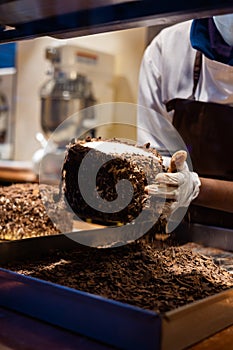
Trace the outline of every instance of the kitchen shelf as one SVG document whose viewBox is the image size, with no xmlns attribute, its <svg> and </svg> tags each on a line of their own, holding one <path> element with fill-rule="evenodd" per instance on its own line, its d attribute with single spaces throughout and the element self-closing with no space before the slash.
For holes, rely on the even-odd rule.
<svg viewBox="0 0 233 350">
<path fill-rule="evenodd" d="M 68 0 L 65 2 L 61 0 L 53 0 L 49 1 L 41 0 L 20 0 L 16 1 L 12 0 L 0 2 L 0 42 L 7 42 L 33 38 L 47 35 L 59 38 L 64 38 L 80 36 L 109 31 L 164 24 L 168 25 L 174 22 L 181 21 L 193 18 L 210 16 L 216 14 L 233 12 L 233 6 L 232 1 L 226 0 L 212 0 L 210 3 L 205 0 L 176 1 L 168 0 L 160 1 L 148 0 L 130 0 L 74 1 Z"/>
</svg>

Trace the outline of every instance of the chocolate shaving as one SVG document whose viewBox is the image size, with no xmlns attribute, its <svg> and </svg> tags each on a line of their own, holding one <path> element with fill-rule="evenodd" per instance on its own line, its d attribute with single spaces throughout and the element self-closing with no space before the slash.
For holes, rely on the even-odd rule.
<svg viewBox="0 0 233 350">
<path fill-rule="evenodd" d="M 60 231 L 56 225 L 52 222 L 42 201 L 41 194 L 42 190 L 45 198 L 54 195 L 50 188 L 48 185 L 42 185 L 26 183 L 27 184 L 16 184 L 9 186 L 1 187 L 0 202 L 0 239 L 5 240 L 14 240 L 56 234 L 60 233 Z M 64 221 L 63 217 L 61 216 L 63 226 L 66 225 L 67 233 L 72 229 L 71 220 Z M 55 205 L 52 210 L 59 214 Z"/>
<path fill-rule="evenodd" d="M 164 203 L 146 194 L 145 189 L 147 185 L 155 182 L 155 178 L 158 173 L 166 171 L 163 165 L 161 155 L 154 149 L 149 147 L 149 143 L 141 147 L 137 146 L 134 154 L 130 153 L 114 154 L 107 154 L 96 149 L 91 148 L 87 145 L 93 141 L 98 142 L 102 139 L 88 139 L 84 140 L 78 140 L 70 144 L 67 148 L 67 153 L 64 161 L 62 173 L 62 185 L 64 195 L 67 202 L 77 216 L 85 221 L 90 221 L 103 225 L 123 225 L 131 222 L 137 218 L 142 211 L 146 210 L 145 216 L 145 220 L 150 221 L 152 229 L 148 233 L 153 241 L 157 233 L 166 234 L 166 218 L 163 212 Z M 85 171 L 92 174 L 96 172 L 96 164 L 102 164 L 96 175 L 96 186 L 91 194 L 92 203 L 97 203 L 97 194 L 104 200 L 98 204 L 98 208 L 93 207 L 83 196 L 79 183 L 80 177 L 80 168 L 83 161 L 88 155 L 91 150 L 91 161 L 88 162 L 89 168 Z M 119 194 L 116 189 L 118 182 L 124 179 L 130 181 L 133 189 L 133 193 L 131 201 L 122 209 L 115 211 L 111 210 L 111 204 L 114 200 L 118 199 L 120 203 L 124 203 L 125 193 Z M 82 176 L 85 180 L 85 185 L 89 192 L 92 191 L 92 187 L 85 172 Z M 137 147 L 147 151 L 148 156 L 137 153 Z M 108 202 L 110 210 L 104 210 L 101 205 Z M 112 141 L 122 143 L 119 139 L 105 140 L 105 142 Z"/>
<path fill-rule="evenodd" d="M 74 251 L 70 252 L 55 251 L 48 257 L 44 259 L 22 263 L 8 264 L 6 267 L 21 274 L 34 277 L 69 287 L 140 307 L 144 309 L 152 310 L 161 313 L 166 312 L 218 293 L 229 288 L 233 287 L 233 276 L 223 268 L 215 264 L 212 258 L 194 252 L 184 247 L 165 247 L 159 250 L 141 240 L 121 247 L 110 249 L 96 249 L 78 245 Z"/>
</svg>

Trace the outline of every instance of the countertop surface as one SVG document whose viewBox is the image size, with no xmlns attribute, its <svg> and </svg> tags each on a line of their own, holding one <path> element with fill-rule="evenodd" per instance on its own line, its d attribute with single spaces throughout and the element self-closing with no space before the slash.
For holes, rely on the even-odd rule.
<svg viewBox="0 0 233 350">
<path fill-rule="evenodd" d="M 37 177 L 35 173 L 33 172 L 32 163 L 27 161 L 22 161 L 4 160 L 0 160 L 0 183 L 10 182 L 8 183 L 17 182 L 37 182 Z"/>
<path fill-rule="evenodd" d="M 1 322 L 0 335 L 0 350 L 35 350 L 40 349 L 63 350 L 67 349 L 72 350 L 104 350 L 113 349 L 111 347 L 64 330 L 25 316 L 2 308 L 0 308 L 0 318 Z M 233 349 L 233 326 L 231 326 L 203 341 L 185 350 L 229 350 Z"/>
<path fill-rule="evenodd" d="M 233 326 L 231 326 L 217 333 L 209 338 L 204 340 L 193 346 L 187 349 L 190 350 L 229 350 L 233 349 Z"/>
</svg>

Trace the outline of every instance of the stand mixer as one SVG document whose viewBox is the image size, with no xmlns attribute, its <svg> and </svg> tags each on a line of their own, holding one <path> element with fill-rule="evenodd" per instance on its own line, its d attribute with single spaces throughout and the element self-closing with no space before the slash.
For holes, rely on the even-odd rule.
<svg viewBox="0 0 233 350">
<path fill-rule="evenodd" d="M 82 117 L 76 119 L 76 123 L 71 125 L 70 128 L 60 128 L 53 136 L 53 132 L 70 116 L 93 105 L 97 102 L 93 92 L 92 81 L 84 74 L 79 72 L 81 69 L 79 61 L 78 51 L 77 47 L 69 45 L 65 45 L 57 47 L 48 47 L 45 52 L 45 56 L 51 63 L 51 69 L 49 73 L 51 76 L 42 86 L 40 90 L 41 108 L 41 123 L 43 134 L 39 133 L 35 136 L 43 148 L 35 153 L 33 157 L 34 171 L 38 176 L 40 162 L 43 156 L 48 160 L 43 159 L 43 166 L 47 167 L 52 179 L 54 173 L 58 172 L 56 165 L 56 158 L 63 157 L 67 141 L 75 135 L 84 135 L 87 133 L 94 138 L 95 132 L 93 127 L 95 123 L 95 116 L 92 109 L 87 109 L 87 113 L 82 113 Z M 52 135 L 54 141 L 52 149 L 47 149 L 46 143 Z"/>
<path fill-rule="evenodd" d="M 45 82 L 41 88 L 40 92 L 41 102 L 41 122 L 42 128 L 46 136 L 49 137 L 54 130 L 68 117 L 77 112 L 90 106 L 95 104 L 96 102 L 92 89 L 92 83 L 87 77 L 79 72 L 79 64 L 77 58 L 77 47 L 65 45 L 58 47 L 50 47 L 46 49 L 46 58 L 52 63 L 52 77 Z M 77 127 L 81 133 L 91 128 L 91 122 L 94 118 L 94 115 L 88 116 L 89 122 L 82 120 Z M 94 135 L 94 130 L 92 132 Z"/>
</svg>

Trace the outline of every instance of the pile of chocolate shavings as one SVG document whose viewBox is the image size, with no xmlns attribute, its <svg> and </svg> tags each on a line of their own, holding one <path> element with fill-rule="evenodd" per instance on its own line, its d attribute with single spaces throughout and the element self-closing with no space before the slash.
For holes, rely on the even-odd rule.
<svg viewBox="0 0 233 350">
<path fill-rule="evenodd" d="M 207 297 L 233 287 L 233 276 L 224 269 L 214 263 L 212 259 L 182 247 L 171 247 L 163 249 L 156 249 L 143 242 L 139 241 L 115 249 L 98 249 L 79 246 L 75 251 L 69 252 L 56 251 L 53 255 L 45 259 L 26 263 L 8 265 L 4 267 L 25 275 L 34 277 L 94 294 L 118 301 L 161 313 L 175 309 L 179 307 Z"/>
<path fill-rule="evenodd" d="M 16 184 L 1 187 L 0 202 L 0 240 L 15 240 L 34 237 L 57 234 L 61 233 L 57 225 L 52 221 L 48 215 L 48 208 L 45 207 L 41 197 L 41 190 L 44 194 L 44 198 L 47 198 L 48 202 L 52 200 L 48 198 L 53 195 L 53 189 L 51 190 L 50 186 L 34 184 L 30 183 L 23 184 Z M 64 217 L 61 211 L 58 212 L 58 207 L 55 205 L 49 210 L 55 212 L 59 220 L 59 212 L 64 227 L 67 231 L 63 232 L 68 232 L 72 229 L 71 220 L 64 221 Z"/>
</svg>

